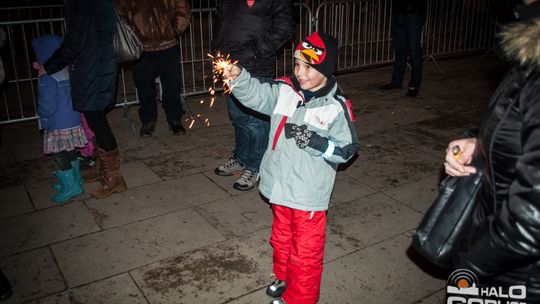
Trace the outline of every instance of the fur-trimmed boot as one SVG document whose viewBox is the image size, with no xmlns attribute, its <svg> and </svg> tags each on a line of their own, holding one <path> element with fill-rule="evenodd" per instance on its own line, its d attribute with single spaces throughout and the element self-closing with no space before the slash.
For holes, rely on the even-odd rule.
<svg viewBox="0 0 540 304">
<path fill-rule="evenodd" d="M 100 148 L 98 152 L 99 157 L 102 163 L 101 172 L 102 172 L 101 181 L 101 186 L 90 193 L 92 197 L 99 199 L 107 198 L 114 193 L 119 193 L 125 191 L 127 188 L 126 184 L 121 172 L 120 167 L 119 153 L 118 149 L 110 151 L 105 151 Z"/>
<path fill-rule="evenodd" d="M 84 181 L 88 183 L 91 182 L 102 181 L 103 173 L 100 171 L 102 171 L 103 163 L 101 159 L 100 155 L 98 151 L 100 149 L 96 148 L 94 150 L 94 154 L 95 162 L 94 166 L 88 168 L 84 168 L 81 172 L 81 175 Z"/>
</svg>

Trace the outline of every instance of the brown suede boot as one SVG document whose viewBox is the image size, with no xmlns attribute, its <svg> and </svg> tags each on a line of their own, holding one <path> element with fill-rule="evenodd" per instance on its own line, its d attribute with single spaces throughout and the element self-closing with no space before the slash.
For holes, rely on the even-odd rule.
<svg viewBox="0 0 540 304">
<path fill-rule="evenodd" d="M 88 182 L 92 182 L 101 181 L 102 179 L 103 173 L 101 172 L 103 167 L 103 163 L 101 159 L 100 154 L 96 151 L 100 150 L 96 147 L 94 151 L 95 164 L 94 166 L 90 168 L 86 168 L 81 170 L 81 176 L 85 182 L 90 183 Z"/>
<path fill-rule="evenodd" d="M 99 199 L 107 198 L 114 193 L 119 193 L 125 191 L 127 188 L 125 181 L 120 170 L 119 152 L 118 149 L 113 150 L 107 152 L 101 149 L 98 149 L 98 153 L 102 163 L 101 171 L 102 173 L 102 177 L 101 186 L 90 193 L 92 197 Z"/>
</svg>

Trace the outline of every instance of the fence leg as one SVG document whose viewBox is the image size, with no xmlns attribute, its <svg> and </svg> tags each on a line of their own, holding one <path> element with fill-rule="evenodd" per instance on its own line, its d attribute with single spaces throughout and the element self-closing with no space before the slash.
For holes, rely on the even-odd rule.
<svg viewBox="0 0 540 304">
<path fill-rule="evenodd" d="M 440 72 L 440 73 L 444 75 L 445 73 L 443 69 L 439 64 L 438 62 L 433 55 L 430 55 L 425 58 L 424 63 L 427 63 L 428 61 L 432 61 L 438 69 Z"/>
<path fill-rule="evenodd" d="M 127 119 L 128 123 L 129 123 L 131 128 L 134 133 L 137 133 L 137 128 L 136 123 L 132 117 L 129 111 L 129 104 L 126 102 L 124 102 L 123 107 L 123 117 Z"/>
</svg>

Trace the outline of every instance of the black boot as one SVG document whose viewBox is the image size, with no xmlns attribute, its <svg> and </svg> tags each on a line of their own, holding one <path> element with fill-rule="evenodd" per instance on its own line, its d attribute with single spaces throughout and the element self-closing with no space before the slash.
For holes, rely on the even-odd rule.
<svg viewBox="0 0 540 304">
<path fill-rule="evenodd" d="M 9 298 L 12 294 L 12 289 L 11 285 L 9 281 L 5 276 L 1 270 L 0 271 L 0 300 L 3 300 Z"/>
<path fill-rule="evenodd" d="M 169 122 L 170 129 L 173 133 L 175 135 L 182 135 L 186 134 L 186 130 L 183 126 L 181 120 L 174 120 Z"/>
</svg>

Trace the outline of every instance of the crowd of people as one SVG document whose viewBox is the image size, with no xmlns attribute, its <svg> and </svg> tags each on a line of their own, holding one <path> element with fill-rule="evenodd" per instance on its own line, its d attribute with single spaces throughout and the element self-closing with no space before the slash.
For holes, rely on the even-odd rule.
<svg viewBox="0 0 540 304">
<path fill-rule="evenodd" d="M 335 76 L 339 54 L 338 41 L 324 32 L 315 32 L 301 39 L 294 52 L 294 71 L 293 76 L 275 79 L 276 53 L 296 30 L 292 0 L 271 0 L 243 1 L 223 0 L 218 2 L 212 51 L 226 53 L 239 62 L 223 72 L 223 81 L 235 90 L 226 97 L 229 115 L 235 131 L 235 146 L 230 159 L 214 170 L 217 175 L 226 176 L 241 173 L 232 188 L 246 192 L 257 187 L 272 210 L 273 218 L 270 242 L 273 248 L 273 271 L 276 278 L 265 288 L 273 304 L 311 304 L 319 301 L 325 242 L 326 217 L 338 165 L 349 161 L 359 149 L 351 104 L 339 87 Z M 187 0 L 118 0 L 114 3 L 108 0 L 65 0 L 66 33 L 64 37 L 49 35 L 35 38 L 32 42 L 36 57 L 34 65 L 39 77 L 38 111 L 40 127 L 43 131 L 43 151 L 57 163 L 54 203 L 64 203 L 83 193 L 83 182 L 100 181 L 100 186 L 89 194 L 99 200 L 127 189 L 120 167 L 120 151 L 107 119 L 108 108 L 115 103 L 117 65 L 113 43 L 118 15 L 125 18 L 134 28 L 143 45 L 143 54 L 134 64 L 133 76 L 140 103 L 141 138 L 150 137 L 155 130 L 157 115 L 155 80 L 159 77 L 163 90 L 162 103 L 170 130 L 175 135 L 185 134 L 182 113 L 178 38 L 190 24 L 191 10 Z M 470 164 L 477 157 L 484 173 L 479 201 L 470 232 L 454 255 L 453 268 L 469 269 L 493 286 L 527 285 L 527 301 L 540 304 L 540 132 L 540 1 L 526 0 L 517 9 L 518 21 L 510 24 L 502 32 L 502 47 L 513 64 L 494 95 L 479 129 L 467 131 L 464 136 L 449 143 L 444 165 L 447 174 L 457 176 L 475 174 L 477 169 Z M 427 0 L 394 0 L 392 26 L 395 62 L 390 83 L 380 87 L 384 90 L 401 88 L 408 54 L 411 60 L 411 76 L 406 95 L 413 98 L 419 93 L 422 71 L 421 32 L 425 22 Z M 82 170 L 77 151 L 86 149 L 95 145 L 83 154 L 95 156 L 95 165 Z M 0 300 L 9 297 L 12 291 L 8 280 L 0 270 Z M 458 158 L 452 151 L 456 145 L 462 153 Z"/>
</svg>

